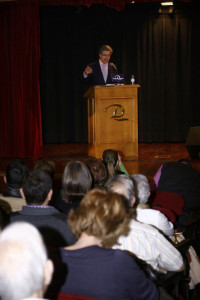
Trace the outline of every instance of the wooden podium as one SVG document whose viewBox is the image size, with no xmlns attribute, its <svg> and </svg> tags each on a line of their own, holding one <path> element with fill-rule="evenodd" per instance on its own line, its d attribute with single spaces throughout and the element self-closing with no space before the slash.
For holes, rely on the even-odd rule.
<svg viewBox="0 0 200 300">
<path fill-rule="evenodd" d="M 137 84 L 133 85 L 117 85 L 95 86 L 91 86 L 83 96 L 87 98 L 88 114 L 88 155 L 98 158 L 102 158 L 103 151 L 107 149 L 113 149 L 119 152 L 122 157 L 138 158 L 138 89 L 140 85 Z"/>
</svg>

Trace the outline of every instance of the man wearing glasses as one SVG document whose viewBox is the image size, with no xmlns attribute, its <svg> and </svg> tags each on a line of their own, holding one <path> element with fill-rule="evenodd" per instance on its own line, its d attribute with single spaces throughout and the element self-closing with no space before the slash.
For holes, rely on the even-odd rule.
<svg viewBox="0 0 200 300">
<path fill-rule="evenodd" d="M 111 56 L 113 52 L 113 49 L 108 45 L 102 45 L 100 49 L 99 50 L 99 61 L 94 62 L 88 65 L 87 66 L 84 71 L 83 74 L 85 81 L 89 82 L 93 85 L 101 85 L 112 84 L 112 80 L 111 75 L 117 73 L 117 68 L 114 64 L 109 62 Z"/>
</svg>

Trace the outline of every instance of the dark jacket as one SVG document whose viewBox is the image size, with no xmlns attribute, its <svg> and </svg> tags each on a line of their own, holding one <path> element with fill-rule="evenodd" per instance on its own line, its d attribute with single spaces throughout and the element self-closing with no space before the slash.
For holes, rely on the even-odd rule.
<svg viewBox="0 0 200 300">
<path fill-rule="evenodd" d="M 55 208 L 50 206 L 23 206 L 21 211 L 15 212 L 10 214 L 10 222 L 12 223 L 18 221 L 25 221 L 30 223 L 37 227 L 41 233 L 47 246 L 60 246 L 60 247 L 73 244 L 76 240 L 66 222 L 67 216 L 59 211 Z"/>
<path fill-rule="evenodd" d="M 85 80 L 86 82 L 90 82 L 93 85 L 99 85 L 112 84 L 112 81 L 111 74 L 116 74 L 117 72 L 117 68 L 114 64 L 109 62 L 108 65 L 108 75 L 106 83 L 105 83 L 101 69 L 99 62 L 100 61 L 97 61 L 90 64 L 88 65 L 92 68 L 93 72 L 90 74 L 89 74 Z"/>
</svg>

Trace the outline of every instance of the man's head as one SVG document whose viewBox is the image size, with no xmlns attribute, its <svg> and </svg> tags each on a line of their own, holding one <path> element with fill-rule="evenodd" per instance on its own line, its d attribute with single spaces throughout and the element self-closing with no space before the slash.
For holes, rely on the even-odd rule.
<svg viewBox="0 0 200 300">
<path fill-rule="evenodd" d="M 2 300 L 17 300 L 30 297 L 42 297 L 51 280 L 53 272 L 53 264 L 47 257 L 47 253 L 43 241 L 39 232 L 33 225 L 23 222 L 15 222 L 2 231 L 0 238 L 0 295 Z"/>
<path fill-rule="evenodd" d="M 23 182 L 21 191 L 23 199 L 24 197 L 25 199 L 27 204 L 34 205 L 47 205 L 51 198 L 52 194 L 52 180 L 50 176 L 47 172 L 38 169 L 34 169 L 36 170 L 31 171 L 24 182 Z"/>
<path fill-rule="evenodd" d="M 9 163 L 6 170 L 6 175 L 4 178 L 5 183 L 10 187 L 16 189 L 20 189 L 22 185 L 22 183 L 24 179 L 28 174 L 29 173 L 29 169 L 27 165 L 23 160 L 19 159 L 15 159 L 15 160 Z"/>
<path fill-rule="evenodd" d="M 108 63 L 113 52 L 113 49 L 108 45 L 102 45 L 99 50 L 99 57 L 101 61 L 103 64 L 107 64 Z"/>
<path fill-rule="evenodd" d="M 135 188 L 133 180 L 128 176 L 123 174 L 119 174 L 114 176 L 107 181 L 106 185 L 109 191 L 111 191 L 115 193 L 117 193 L 124 196 L 126 199 L 129 205 L 129 207 L 133 207 L 134 204 L 136 199 L 135 194 Z"/>
<path fill-rule="evenodd" d="M 137 198 L 139 202 L 139 204 L 146 204 L 150 195 L 150 188 L 148 180 L 146 176 L 142 174 L 135 174 L 131 176 L 136 183 L 136 192 Z"/>
</svg>

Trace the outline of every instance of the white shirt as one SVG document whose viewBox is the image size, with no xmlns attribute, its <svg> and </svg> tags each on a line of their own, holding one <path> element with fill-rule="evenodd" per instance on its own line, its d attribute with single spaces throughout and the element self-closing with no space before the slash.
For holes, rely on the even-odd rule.
<svg viewBox="0 0 200 300">
<path fill-rule="evenodd" d="M 157 229 L 150 225 L 141 223 L 132 219 L 129 225 L 130 231 L 127 236 L 123 235 L 118 239 L 119 244 L 114 245 L 113 248 L 116 249 L 126 250 L 133 253 L 139 258 L 145 261 L 151 265 L 155 269 L 162 272 L 171 271 L 179 271 L 183 266 L 183 260 L 182 256 L 178 250 L 173 246 L 171 242 L 166 239 Z"/>
<path fill-rule="evenodd" d="M 161 231 L 166 235 L 170 237 L 173 236 L 174 232 L 174 228 L 173 224 L 169 221 L 168 220 L 166 216 L 162 213 L 160 211 L 148 208 L 137 208 L 136 210 L 137 214 L 136 217 L 137 221 L 154 226 Z"/>
</svg>

